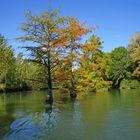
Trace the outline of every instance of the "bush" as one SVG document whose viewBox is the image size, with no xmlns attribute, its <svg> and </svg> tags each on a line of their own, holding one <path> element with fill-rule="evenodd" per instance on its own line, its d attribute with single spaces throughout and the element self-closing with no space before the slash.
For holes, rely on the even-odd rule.
<svg viewBox="0 0 140 140">
<path fill-rule="evenodd" d="M 0 83 L 0 91 L 4 91 L 6 87 L 6 85 L 2 83 Z"/>
<path fill-rule="evenodd" d="M 120 89 L 135 89 L 139 87 L 140 87 L 140 85 L 139 81 L 135 80 L 131 80 L 125 79 L 121 81 L 120 85 Z"/>
</svg>

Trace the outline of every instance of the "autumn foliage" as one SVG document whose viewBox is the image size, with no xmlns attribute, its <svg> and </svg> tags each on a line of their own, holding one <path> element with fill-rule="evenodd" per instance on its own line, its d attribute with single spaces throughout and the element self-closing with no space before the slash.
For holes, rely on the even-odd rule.
<svg viewBox="0 0 140 140">
<path fill-rule="evenodd" d="M 48 89 L 48 94 L 52 97 L 52 91 L 53 87 L 58 89 L 62 89 L 70 93 L 70 94 L 79 90 L 91 90 L 89 91 L 105 90 L 112 86 L 116 80 L 117 86 L 125 75 L 121 75 L 120 66 L 117 73 L 116 70 L 113 78 L 113 64 L 116 60 L 111 59 L 111 54 L 104 53 L 102 50 L 103 46 L 102 47 L 103 42 L 100 38 L 93 34 L 93 31 L 97 28 L 89 28 L 85 27 L 86 22 L 80 22 L 77 18 L 71 17 L 60 17 L 58 10 L 49 11 L 42 13 L 37 16 L 32 15 L 31 13 L 27 13 L 26 20 L 23 24 L 21 29 L 24 31 L 25 35 L 19 38 L 20 41 L 28 42 L 33 45 L 23 47 L 30 52 L 30 56 L 29 60 L 36 63 L 42 67 L 45 74 L 46 82 L 46 86 Z M 130 47 L 130 56 L 132 60 L 135 64 L 135 70 L 133 70 L 133 75 L 139 77 L 139 65 L 137 59 L 139 60 L 138 53 L 137 49 L 140 47 L 132 42 L 131 46 L 136 46 L 134 47 Z M 83 40 L 86 35 L 90 36 L 88 35 L 92 33 L 92 35 L 84 42 Z"/>
</svg>

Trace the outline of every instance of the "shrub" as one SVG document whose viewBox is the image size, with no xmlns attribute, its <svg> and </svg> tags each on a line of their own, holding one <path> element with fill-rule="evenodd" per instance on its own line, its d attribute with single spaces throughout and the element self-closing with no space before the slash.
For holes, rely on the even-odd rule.
<svg viewBox="0 0 140 140">
<path fill-rule="evenodd" d="M 135 80 L 133 80 L 123 79 L 120 84 L 120 89 L 135 89 L 139 87 L 140 87 L 140 85 L 139 81 Z"/>
</svg>

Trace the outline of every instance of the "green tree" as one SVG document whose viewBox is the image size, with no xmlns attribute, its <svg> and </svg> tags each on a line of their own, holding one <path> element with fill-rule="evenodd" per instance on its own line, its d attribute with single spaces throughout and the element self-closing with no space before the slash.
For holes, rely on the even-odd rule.
<svg viewBox="0 0 140 140">
<path fill-rule="evenodd" d="M 100 50 L 104 47 L 102 47 L 102 42 L 100 38 L 94 35 L 92 35 L 86 42 L 83 48 L 82 49 L 82 54 L 80 60 L 80 66 L 77 70 L 78 80 L 78 84 L 77 88 L 81 90 L 99 91 L 100 90 L 108 89 L 109 85 L 108 79 L 109 71 L 107 55 L 106 55 Z"/>
<path fill-rule="evenodd" d="M 7 88 L 11 88 L 12 86 L 13 81 L 14 77 L 14 65 L 15 61 L 14 52 L 11 46 L 9 46 L 6 39 L 1 35 L 0 36 L 0 83 L 6 85 L 3 87 Z"/>
<path fill-rule="evenodd" d="M 22 53 L 19 53 L 16 58 L 15 71 L 15 82 L 16 88 L 23 89 L 38 89 L 45 88 L 46 83 L 45 79 L 46 80 L 44 67 L 41 64 L 41 66 L 38 64 L 34 64 L 33 62 L 29 62 L 26 58 L 24 58 Z"/>
<path fill-rule="evenodd" d="M 136 77 L 140 82 L 140 32 L 136 32 L 138 33 L 135 33 L 135 35 L 131 37 L 130 44 L 128 46 L 129 53 L 130 59 L 132 63 L 132 68 L 133 76 Z"/>
<path fill-rule="evenodd" d="M 117 47 L 119 48 L 115 48 L 110 54 L 111 61 L 110 64 L 110 80 L 114 81 L 113 82 L 113 86 L 118 87 L 119 87 L 120 83 L 123 79 L 131 77 L 130 76 L 129 68 L 130 66 L 130 62 L 128 54 L 128 50 L 124 47 Z"/>
</svg>

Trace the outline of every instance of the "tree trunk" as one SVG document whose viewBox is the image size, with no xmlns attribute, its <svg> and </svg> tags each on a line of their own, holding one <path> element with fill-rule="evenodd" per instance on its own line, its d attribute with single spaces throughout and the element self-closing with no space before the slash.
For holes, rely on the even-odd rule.
<svg viewBox="0 0 140 140">
<path fill-rule="evenodd" d="M 53 101 L 52 88 L 52 84 L 51 73 L 49 69 L 48 71 L 48 99 L 51 103 Z"/>
<path fill-rule="evenodd" d="M 76 98 L 77 97 L 75 84 L 75 80 L 73 70 L 73 59 L 72 57 L 71 67 L 70 65 L 71 77 L 71 82 L 70 80 L 71 84 L 70 95 L 71 98 Z M 73 51 L 73 49 L 71 52 L 72 55 Z"/>
<path fill-rule="evenodd" d="M 52 81 L 51 68 L 50 55 L 49 53 L 48 58 L 48 62 L 47 69 L 48 77 L 47 82 L 48 90 L 48 94 L 46 102 L 49 104 L 52 104 L 53 102 L 52 88 Z"/>
</svg>

